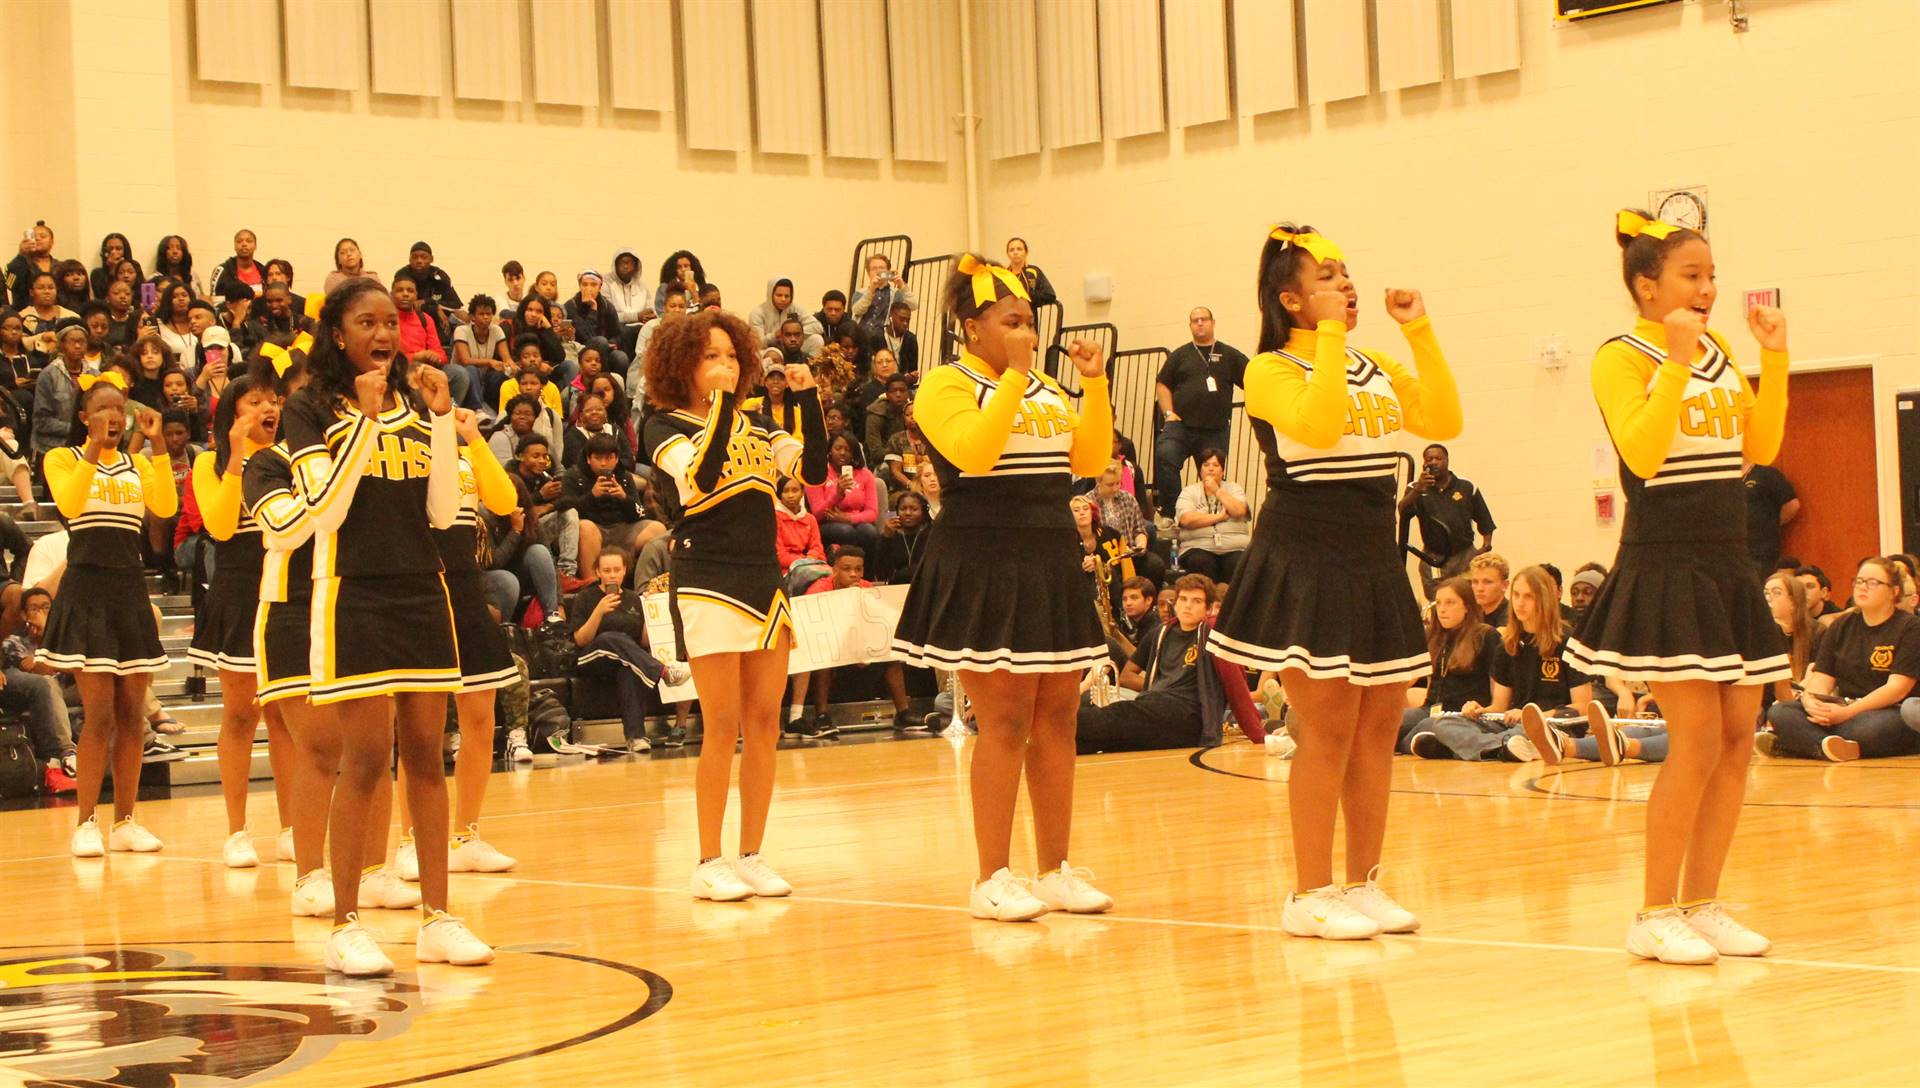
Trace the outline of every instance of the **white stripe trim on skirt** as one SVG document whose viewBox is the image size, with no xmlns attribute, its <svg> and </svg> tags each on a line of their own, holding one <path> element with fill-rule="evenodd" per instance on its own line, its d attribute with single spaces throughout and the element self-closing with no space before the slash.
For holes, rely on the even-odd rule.
<svg viewBox="0 0 1920 1088">
<path fill-rule="evenodd" d="M 1613 651 L 1592 649 L 1571 638 L 1566 645 L 1565 660 L 1580 672 L 1597 676 L 1613 676 L 1627 681 L 1670 682 L 1699 680 L 1740 685 L 1763 684 L 1792 678 L 1789 655 L 1780 654 L 1749 661 L 1734 653 L 1711 657 L 1695 654 L 1665 655 L 1624 655 Z"/>
<path fill-rule="evenodd" d="M 186 657 L 193 664 L 218 670 L 243 673 L 256 671 L 258 662 L 255 656 L 239 657 L 200 648 L 189 648 Z"/>
<path fill-rule="evenodd" d="M 462 675 L 459 693 L 468 693 L 490 691 L 510 686 L 518 680 L 518 666 L 510 665 L 504 668 L 488 673 L 476 675 Z"/>
<path fill-rule="evenodd" d="M 43 650 L 36 655 L 38 660 L 59 671 L 75 671 L 93 673 L 108 673 L 124 676 L 162 672 L 168 667 L 170 660 L 167 656 L 122 661 L 111 658 L 94 657 Z"/>
<path fill-rule="evenodd" d="M 1431 674 L 1431 658 L 1427 653 L 1392 661 L 1355 663 L 1349 655 L 1315 656 L 1304 647 L 1290 646 L 1278 650 L 1236 641 L 1215 630 L 1208 636 L 1207 649 L 1218 656 L 1250 668 L 1269 671 L 1297 669 L 1314 679 L 1342 679 L 1357 686 L 1378 686 L 1416 680 Z"/>
<path fill-rule="evenodd" d="M 1044 673 L 1080 671 L 1108 659 L 1105 645 L 1059 651 L 1036 651 L 1022 652 L 1005 649 L 950 649 L 928 645 L 918 645 L 896 638 L 891 645 L 892 653 L 905 664 L 917 667 L 989 672 Z"/>
</svg>

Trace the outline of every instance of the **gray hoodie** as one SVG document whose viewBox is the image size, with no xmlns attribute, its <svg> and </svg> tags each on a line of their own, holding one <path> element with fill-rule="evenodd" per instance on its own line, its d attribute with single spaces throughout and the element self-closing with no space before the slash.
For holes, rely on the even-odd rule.
<svg viewBox="0 0 1920 1088">
<path fill-rule="evenodd" d="M 616 250 L 613 260 L 609 263 L 602 287 L 602 295 L 614 308 L 622 325 L 640 325 L 640 313 L 652 307 L 653 291 L 643 283 L 644 267 L 635 251 L 628 247 Z M 633 280 L 623 283 L 619 278 L 616 270 L 621 256 L 632 256 L 637 264 Z"/>
<path fill-rule="evenodd" d="M 806 334 L 803 350 L 809 357 L 824 346 L 824 331 L 818 320 L 797 305 L 798 293 L 789 278 L 775 278 L 768 281 L 766 290 L 767 300 L 754 308 L 748 315 L 748 323 L 757 335 L 763 347 L 773 345 L 781 326 L 789 317 L 800 321 Z M 795 293 L 784 310 L 775 305 L 771 298 L 775 288 L 782 283 Z"/>
</svg>

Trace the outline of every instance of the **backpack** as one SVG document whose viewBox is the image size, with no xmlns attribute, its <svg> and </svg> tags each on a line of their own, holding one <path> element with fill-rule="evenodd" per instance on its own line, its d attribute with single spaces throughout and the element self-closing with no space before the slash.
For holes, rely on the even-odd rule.
<svg viewBox="0 0 1920 1088">
<path fill-rule="evenodd" d="M 567 709 L 550 689 L 534 689 L 530 694 L 526 714 L 528 744 L 536 751 L 552 751 L 551 742 L 556 737 L 563 743 L 572 743 L 573 722 Z"/>
<path fill-rule="evenodd" d="M 567 626 L 561 623 L 543 622 L 534 628 L 511 624 L 508 629 L 510 649 L 525 660 L 532 679 L 559 679 L 572 677 L 575 673 L 579 651 Z"/>
<path fill-rule="evenodd" d="M 0 799 L 16 799 L 36 796 L 40 790 L 43 774 L 42 765 L 35 755 L 23 722 L 16 720 L 0 721 Z"/>
</svg>

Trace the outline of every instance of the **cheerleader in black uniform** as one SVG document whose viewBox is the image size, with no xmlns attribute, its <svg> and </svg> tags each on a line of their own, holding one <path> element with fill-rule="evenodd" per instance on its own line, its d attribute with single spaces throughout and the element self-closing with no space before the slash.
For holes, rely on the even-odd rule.
<svg viewBox="0 0 1920 1088">
<path fill-rule="evenodd" d="M 1743 460 L 1765 465 L 1776 457 L 1785 431 L 1788 367 L 1785 315 L 1773 307 L 1752 307 L 1745 316 L 1761 351 L 1761 382 L 1757 398 L 1733 362 L 1727 345 L 1706 323 L 1717 293 L 1711 250 L 1700 234 L 1623 210 L 1615 220 L 1625 283 L 1640 313 L 1632 332 L 1602 344 L 1592 367 L 1591 383 L 1618 455 L 1627 508 L 1618 556 L 1579 633 L 1567 644 L 1567 662 L 1584 673 L 1647 683 L 1669 724 L 1670 752 L 1648 801 L 1644 906 L 1629 931 L 1627 949 L 1636 956 L 1673 963 L 1708 963 L 1720 955 L 1761 956 L 1771 942 L 1734 920 L 1717 897 L 1719 881 L 1742 806 L 1763 685 L 1791 677 L 1788 648 L 1771 615 L 1747 550 Z"/>
<path fill-rule="evenodd" d="M 1381 890 L 1374 880 L 1384 837 L 1393 751 L 1407 688 L 1431 671 L 1422 626 L 1396 541 L 1395 485 L 1402 430 L 1434 442 L 1453 439 L 1463 421 L 1456 388 L 1418 291 L 1388 289 L 1385 302 L 1414 355 L 1416 372 L 1378 352 L 1348 348 L 1347 334 L 1358 322 L 1357 293 L 1340 248 L 1308 227 L 1273 229 L 1261 256 L 1258 289 L 1262 318 L 1260 353 L 1248 366 L 1245 385 L 1248 415 L 1267 462 L 1269 491 L 1240 571 L 1234 580 L 1208 647 L 1217 655 L 1251 668 L 1280 672 L 1285 692 L 1301 718 L 1288 786 L 1298 888 L 1283 908 L 1282 927 L 1295 935 L 1351 940 L 1418 929 L 1419 921 Z M 1345 884 L 1332 881 L 1332 829 L 1342 808 L 1346 820 Z"/>
<path fill-rule="evenodd" d="M 493 951 L 445 911 L 448 815 L 441 747 L 447 693 L 459 688 L 460 672 L 451 611 L 432 528 L 452 526 L 458 513 L 458 477 L 453 414 L 446 376 L 433 367 L 409 367 L 401 351 L 396 307 L 383 287 L 363 278 L 335 288 L 324 304 L 308 366 L 311 383 L 286 405 L 283 424 L 299 494 L 312 513 L 314 538 L 309 700 L 337 721 L 342 751 L 330 814 L 336 927 L 325 948 L 327 967 L 352 975 L 388 974 L 393 966 L 356 916 L 369 803 L 387 772 L 396 739 L 419 832 L 423 920 L 415 948 L 419 962 L 490 963 Z M 389 387 L 389 375 L 403 376 L 404 385 Z"/>
<path fill-rule="evenodd" d="M 78 824 L 69 844 L 75 857 L 102 857 L 107 850 L 149 852 L 160 850 L 161 841 L 132 818 L 143 755 L 144 703 L 152 675 L 168 666 L 144 583 L 141 550 L 146 512 L 164 519 L 176 513 L 177 499 L 158 414 L 143 410 L 126 454 L 119 447 L 126 425 L 126 394 L 118 376 L 95 377 L 83 375 L 68 435 L 84 436 L 78 445 L 50 450 L 42 468 L 49 492 L 69 528 L 67 569 L 49 615 L 39 659 L 55 669 L 74 673 L 87 724 L 78 741 Z M 115 783 L 113 827 L 103 837 L 94 813 L 110 759 Z M 151 458 L 139 452 L 143 443 L 153 451 Z"/>
<path fill-rule="evenodd" d="M 515 487 L 481 433 L 476 412 L 456 408 L 456 431 L 463 445 L 459 453 L 460 509 L 453 527 L 434 530 L 452 607 L 462 683 L 455 699 L 462 745 L 455 759 L 456 813 L 448 863 L 450 872 L 501 872 L 511 870 L 517 862 L 480 838 L 477 826 L 493 764 L 496 690 L 515 684 L 519 674 L 500 624 L 488 606 L 477 554 L 482 531 L 479 510 L 482 505 L 497 516 L 509 516 L 518 505 Z M 418 880 L 420 865 L 404 789 L 397 798 L 402 827 L 408 829 L 395 858 L 395 872 L 402 880 Z"/>
<path fill-rule="evenodd" d="M 771 799 L 780 699 L 785 689 L 793 626 L 777 556 L 773 505 L 775 480 L 782 475 L 797 475 L 810 485 L 826 481 L 826 430 L 810 367 L 787 365 L 788 394 L 798 406 L 802 437 L 766 428 L 735 405 L 753 383 L 746 366 L 758 367 L 751 331 L 739 317 L 712 307 L 658 328 L 645 358 L 647 398 L 659 410 L 645 421 L 643 445 L 677 487 L 683 512 L 671 535 L 670 598 L 681 657 L 690 665 L 706 723 L 695 784 L 701 857 L 690 882 L 694 898 L 724 901 L 791 894 L 791 886 L 759 856 Z M 721 839 L 735 739 L 742 733 L 740 856 L 731 864 L 722 856 Z"/>
<path fill-rule="evenodd" d="M 1039 346 L 1028 288 L 1018 275 L 968 254 L 944 289 L 945 309 L 966 336 L 957 365 L 936 367 L 924 378 L 914 404 L 915 418 L 929 443 L 944 502 L 896 627 L 893 652 L 910 665 L 960 671 L 980 727 L 969 773 L 979 874 L 969 901 L 974 918 L 1027 921 L 1054 909 L 1091 914 L 1111 909 L 1113 901 L 1068 861 L 1080 674 L 1107 656 L 1069 505 L 1073 477 L 1100 475 L 1112 452 L 1112 414 L 1105 365 L 1095 344 L 1076 340 L 1069 351 L 1083 386 L 1078 413 L 1058 384 L 1035 368 Z M 1009 870 L 1012 823 L 1023 770 L 1032 802 L 1040 880 L 1030 883 Z"/>
<path fill-rule="evenodd" d="M 280 410 L 279 399 L 272 386 L 257 386 L 249 375 L 234 379 L 221 394 L 213 422 L 216 446 L 195 459 L 192 482 L 205 528 L 214 541 L 214 574 L 198 614 L 188 656 L 195 665 L 219 671 L 223 713 L 218 748 L 218 763 L 230 834 L 222 850 L 227 866 L 245 869 L 259 864 L 258 856 L 247 831 L 246 812 L 255 730 L 262 716 L 256 703 L 257 671 L 253 634 L 258 610 L 264 550 L 260 528 L 246 510 L 243 493 L 244 467 L 255 453 L 275 442 Z M 278 856 L 292 859 L 291 796 L 296 784 L 297 764 L 283 721 L 268 717 L 269 752 L 281 831 L 276 841 Z"/>
</svg>

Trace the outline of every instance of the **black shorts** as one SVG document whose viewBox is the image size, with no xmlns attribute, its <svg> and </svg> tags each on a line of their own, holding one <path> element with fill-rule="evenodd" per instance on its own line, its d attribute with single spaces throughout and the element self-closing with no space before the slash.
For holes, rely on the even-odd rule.
<svg viewBox="0 0 1920 1088">
<path fill-rule="evenodd" d="M 310 635 L 310 701 L 317 705 L 410 692 L 455 692 L 461 689 L 461 674 L 453 627 L 452 609 L 443 577 L 438 573 L 398 573 L 379 577 L 339 577 L 314 580 Z"/>
<path fill-rule="evenodd" d="M 511 657 L 505 634 L 488 609 L 482 577 L 477 571 L 454 571 L 444 575 L 452 612 L 462 692 L 488 691 L 511 685 L 518 680 L 518 671 Z"/>
</svg>

